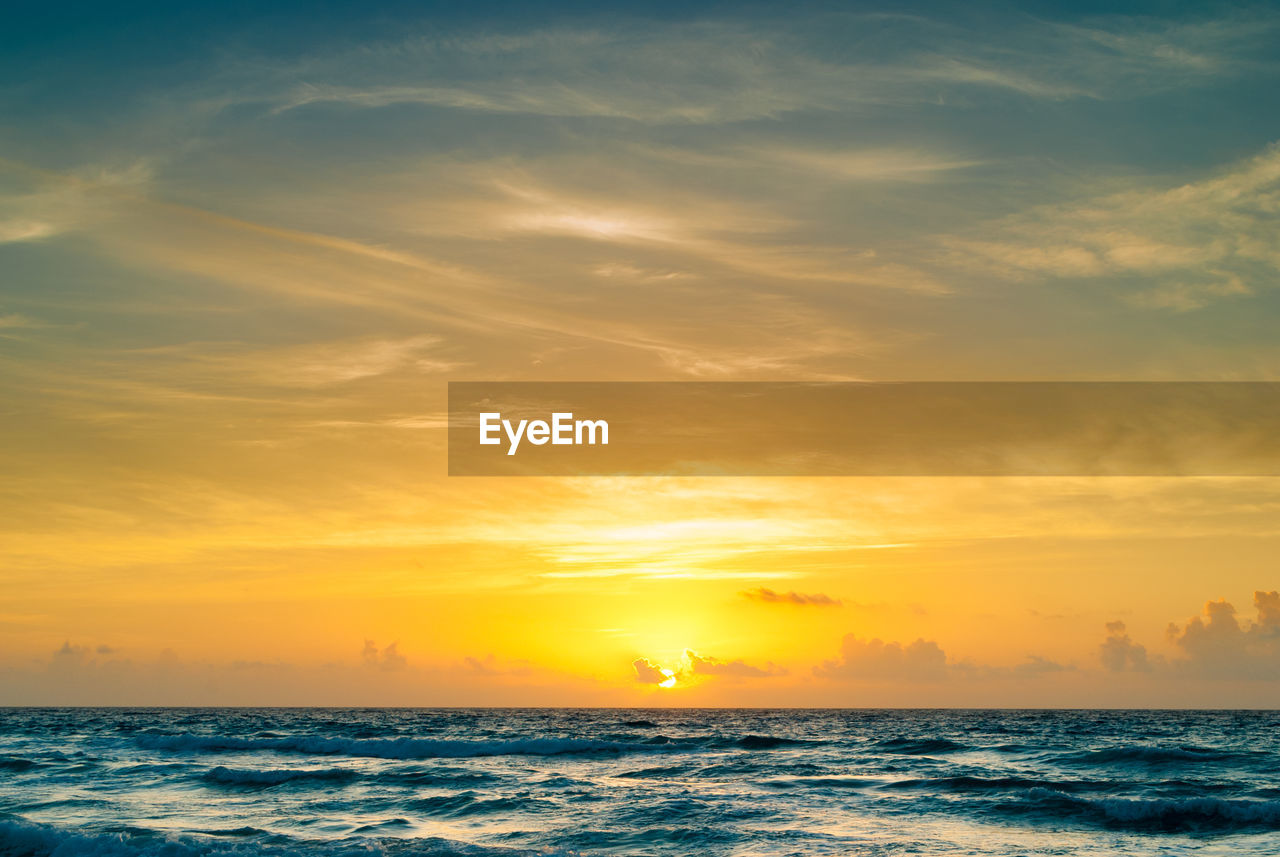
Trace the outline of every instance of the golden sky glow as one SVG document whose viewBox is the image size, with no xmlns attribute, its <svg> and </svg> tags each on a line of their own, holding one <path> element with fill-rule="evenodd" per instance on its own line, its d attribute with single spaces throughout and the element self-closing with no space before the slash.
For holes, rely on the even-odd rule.
<svg viewBox="0 0 1280 857">
<path fill-rule="evenodd" d="M 458 18 L 311 37 L 278 52 L 261 48 L 253 21 L 226 21 L 181 64 L 115 43 L 84 59 L 70 46 L 34 44 L 13 53 L 32 83 L 0 92 L 0 703 L 804 705 L 1280 705 L 1279 495 L 1274 479 L 450 478 L 444 475 L 447 380 L 1277 380 L 1279 125 L 1245 105 L 1275 85 L 1274 16 L 1185 20 L 958 20 L 824 13 L 777 21 L 743 15 L 674 25 L 637 16 L 498 24 Z"/>
</svg>

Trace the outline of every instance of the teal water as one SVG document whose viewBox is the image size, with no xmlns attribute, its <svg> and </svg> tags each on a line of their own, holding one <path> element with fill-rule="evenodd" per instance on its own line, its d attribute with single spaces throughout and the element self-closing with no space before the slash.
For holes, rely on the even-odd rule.
<svg viewBox="0 0 1280 857">
<path fill-rule="evenodd" d="M 681 855 L 1150 854 L 1274 855 L 1280 852 L 1280 712 L 1221 712 L 653 710 L 0 709 L 0 857 L 94 855 L 492 855 L 509 854 Z"/>
</svg>

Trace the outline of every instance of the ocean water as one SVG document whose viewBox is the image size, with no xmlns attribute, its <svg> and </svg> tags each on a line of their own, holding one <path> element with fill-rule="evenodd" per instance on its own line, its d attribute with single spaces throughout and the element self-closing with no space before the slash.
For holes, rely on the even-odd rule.
<svg viewBox="0 0 1280 857">
<path fill-rule="evenodd" d="M 193 855 L 773 855 L 1280 854 L 1280 712 L 1232 712 L 648 710 L 0 709 L 0 855 L 150 855 L 174 857 Z"/>
</svg>

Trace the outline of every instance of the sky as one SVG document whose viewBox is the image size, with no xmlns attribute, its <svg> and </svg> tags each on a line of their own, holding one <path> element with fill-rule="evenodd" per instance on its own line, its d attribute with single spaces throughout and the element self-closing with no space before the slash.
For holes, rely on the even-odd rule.
<svg viewBox="0 0 1280 857">
<path fill-rule="evenodd" d="M 1280 10 L 1267 4 L 979 4 L 414 4 L 18 5 L 0 47 L 0 704 L 1280 707 L 1280 483 L 1266 478 L 935 478 L 447 477 L 447 381 L 1280 380 L 1280 109 Z"/>
</svg>

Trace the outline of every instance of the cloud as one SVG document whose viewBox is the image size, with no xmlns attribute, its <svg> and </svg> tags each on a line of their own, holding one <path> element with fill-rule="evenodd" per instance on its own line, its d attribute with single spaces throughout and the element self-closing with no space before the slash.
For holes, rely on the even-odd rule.
<svg viewBox="0 0 1280 857">
<path fill-rule="evenodd" d="M 50 326 L 20 314 L 12 313 L 10 314 L 0 315 L 0 329 L 36 329 Z"/>
<path fill-rule="evenodd" d="M 910 643 L 859 638 L 854 633 L 843 637 L 839 659 L 826 661 L 812 672 L 818 677 L 847 680 L 862 679 L 897 680 L 909 682 L 932 682 L 950 678 L 971 681 L 985 681 L 1032 680 L 1076 670 L 1074 665 L 1066 664 L 1038 655 L 1028 655 L 1024 662 L 1012 666 L 977 664 L 969 661 L 949 662 L 946 653 L 936 641 L 920 638 Z"/>
<path fill-rule="evenodd" d="M 266 661 L 255 659 L 253 660 L 237 660 L 233 661 L 229 664 L 229 668 L 234 671 L 268 671 L 285 672 L 293 668 L 285 663 L 277 661 Z"/>
<path fill-rule="evenodd" d="M 923 99 L 930 82 L 910 79 L 892 67 L 879 69 L 871 64 L 847 65 L 822 60 L 775 26 L 770 33 L 749 24 L 707 21 L 693 24 L 605 29 L 547 29 L 518 36 L 455 37 L 445 40 L 413 38 L 394 43 L 363 45 L 356 51 L 313 55 L 294 67 L 281 66 L 265 96 L 279 112 L 333 103 L 368 109 L 417 104 L 463 111 L 565 117 L 588 116 L 648 123 L 711 124 L 775 117 L 791 111 L 836 109 L 854 104 Z M 997 87 L 1008 85 L 995 74 L 984 83 Z"/>
<path fill-rule="evenodd" d="M 1273 629 L 1280 627 L 1280 594 L 1276 591 L 1267 592 L 1255 591 L 1254 596 L 1254 604 L 1258 615 L 1257 626 Z"/>
<path fill-rule="evenodd" d="M 1119 296 L 1132 305 L 1181 311 L 1197 309 L 1219 299 L 1247 296 L 1275 282 L 1280 274 L 1280 247 L 1275 240 L 1275 213 L 1280 207 L 1280 145 L 1272 145 L 1260 154 L 1214 176 L 1169 188 L 1131 189 L 1069 204 L 1036 207 L 982 227 L 984 234 L 944 239 L 955 263 L 1012 279 L 1047 278 L 1086 280 L 1106 279 L 1117 286 Z"/>
<path fill-rule="evenodd" d="M 374 641 L 366 639 L 362 650 L 362 660 L 366 667 L 380 669 L 386 671 L 396 671 L 403 670 L 408 664 L 406 657 L 398 651 L 398 642 L 394 642 L 380 650 Z"/>
<path fill-rule="evenodd" d="M 685 656 L 689 663 L 687 674 L 694 676 L 705 676 L 726 677 L 739 679 L 746 678 L 759 678 L 786 675 L 788 670 L 769 663 L 762 667 L 751 665 L 740 659 L 724 661 L 711 657 L 702 657 L 692 650 L 685 650 Z"/>
<path fill-rule="evenodd" d="M 269 384 L 317 388 L 377 377 L 403 371 L 422 374 L 446 371 L 457 368 L 460 364 L 427 356 L 440 346 L 441 339 L 430 334 L 397 338 L 377 337 L 257 350 L 240 349 L 230 354 L 213 353 L 196 356 L 196 360 L 215 369 L 253 378 Z"/>
<path fill-rule="evenodd" d="M 398 652 L 398 643 L 394 642 L 384 649 L 382 653 L 382 668 L 388 670 L 396 670 L 403 669 L 407 664 L 407 659 Z"/>
<path fill-rule="evenodd" d="M 67 639 L 62 646 L 53 653 L 54 660 L 71 661 L 79 662 L 87 660 L 91 652 L 89 647 L 81 645 L 72 645 Z"/>
<path fill-rule="evenodd" d="M 802 606 L 841 606 L 843 601 L 822 593 L 805 594 L 792 591 L 780 593 L 768 588 L 762 587 L 743 592 L 743 596 L 751 600 L 767 603 L 790 604 Z"/>
<path fill-rule="evenodd" d="M 1134 671 L 1139 672 L 1150 672 L 1154 665 L 1149 658 L 1145 647 L 1132 641 L 1126 630 L 1126 624 L 1119 620 L 1106 623 L 1108 635 L 1099 648 L 1099 659 L 1107 670 L 1114 672 Z"/>
<path fill-rule="evenodd" d="M 638 683 L 658 685 L 669 680 L 671 676 L 663 672 L 661 667 L 645 658 L 637 658 L 632 664 Z"/>
<path fill-rule="evenodd" d="M 652 188 L 635 187 L 629 196 L 611 182 L 593 184 L 586 166 L 574 173 L 556 172 L 550 176 L 480 161 L 468 170 L 453 170 L 471 178 L 466 197 L 438 202 L 443 207 L 434 221 L 441 237 L 455 237 L 460 226 L 468 225 L 484 237 L 533 238 L 589 242 L 633 253 L 655 254 L 679 271 L 701 266 L 713 271 L 797 283 L 838 283 L 873 288 L 941 295 L 950 292 L 946 284 L 917 267 L 881 258 L 874 248 L 852 248 L 845 244 L 802 239 L 804 220 L 783 216 L 776 198 L 763 205 L 758 198 L 745 202 L 700 192 L 672 175 L 648 173 Z M 746 169 L 737 155 L 699 157 L 706 173 L 713 166 L 719 170 Z M 870 155 L 861 168 L 875 171 L 876 156 Z M 886 173 L 904 168 L 897 163 L 882 165 Z M 759 161 L 753 172 L 779 164 Z"/>
<path fill-rule="evenodd" d="M 6 703 L 21 705 L 191 706 L 429 707 L 449 704 L 471 706 L 563 705 L 568 697 L 589 706 L 626 704 L 634 699 L 621 689 L 586 677 L 539 669 L 536 680 L 500 682 L 449 663 L 407 663 L 394 644 L 383 648 L 370 642 L 364 649 L 373 657 L 367 662 L 292 663 L 284 660 L 248 657 L 214 661 L 181 657 L 170 650 L 130 649 L 138 658 L 101 657 L 93 646 L 67 642 L 49 650 L 47 660 L 0 663 L 0 691 Z"/>
<path fill-rule="evenodd" d="M 97 251 L 122 266 L 166 277 L 186 277 L 239 292 L 241 301 L 308 305 L 386 320 L 452 332 L 451 350 L 478 345 L 504 331 L 509 335 L 503 350 L 515 352 L 551 338 L 569 350 L 587 347 L 638 352 L 679 371 L 703 377 L 789 369 L 877 345 L 875 334 L 832 323 L 828 315 L 759 282 L 734 291 L 737 325 L 724 330 L 700 323 L 687 330 L 671 327 L 651 296 L 615 290 L 586 301 L 562 301 L 561 278 L 541 286 L 496 265 L 491 251 L 465 262 L 446 262 L 425 253 L 250 221 L 133 194 L 109 198 L 113 216 L 85 233 Z M 461 247 L 458 234 L 433 234 L 429 224 L 465 225 L 467 239 L 524 248 L 523 269 L 531 258 L 550 269 L 566 256 L 560 243 L 569 238 L 601 245 L 587 253 L 612 255 L 620 246 L 669 268 L 695 263 L 720 273 L 731 270 L 755 279 L 850 283 L 939 294 L 946 288 L 916 270 L 835 244 L 797 241 L 795 224 L 761 206 L 739 205 L 667 180 L 643 199 L 587 191 L 508 176 L 491 162 L 465 168 L 439 163 L 420 195 L 440 210 L 398 212 L 408 219 L 388 223 L 403 245 L 406 230 Z M 334 343 L 245 350 L 244 355 L 212 354 L 207 363 L 270 378 L 272 361 L 280 364 L 272 379 L 279 384 L 318 388 L 399 370 L 440 373 L 464 364 L 428 353 L 430 338 L 380 335 Z M 673 301 L 690 294 L 680 278 L 657 281 Z M 468 177 L 460 195 L 440 191 L 461 172 Z"/>
<path fill-rule="evenodd" d="M 102 662 L 98 661 L 97 656 L 106 656 L 117 654 L 119 650 L 103 643 L 96 646 L 77 644 L 72 644 L 67 639 L 59 648 L 53 651 L 49 664 L 49 668 L 56 671 L 99 667 Z"/>
<path fill-rule="evenodd" d="M 1167 630 L 1168 640 L 1180 650 L 1183 657 L 1172 662 L 1172 667 L 1177 671 L 1207 678 L 1264 679 L 1280 679 L 1280 591 L 1254 591 L 1253 601 L 1257 616 L 1255 620 L 1242 624 L 1236 617 L 1236 607 L 1224 600 L 1206 602 L 1202 614 L 1187 620 L 1184 624 L 1170 623 Z"/>
<path fill-rule="evenodd" d="M 54 224 L 44 221 L 16 218 L 0 221 L 0 244 L 34 241 L 56 234 L 59 230 Z"/>
<path fill-rule="evenodd" d="M 637 658 L 632 664 L 636 680 L 642 684 L 657 685 L 668 688 L 691 685 L 710 679 L 735 681 L 783 676 L 788 674 L 787 670 L 771 662 L 758 666 L 741 659 L 724 660 L 714 657 L 700 655 L 691 649 L 686 649 L 681 663 L 674 668 L 663 666 L 646 658 Z"/>
<path fill-rule="evenodd" d="M 1030 655 L 1025 663 L 1014 666 L 1010 671 L 1015 678 L 1032 678 L 1048 674 L 1053 674 L 1074 670 L 1073 666 L 1067 665 L 1036 655 Z"/>
<path fill-rule="evenodd" d="M 935 641 L 927 641 L 922 638 L 905 645 L 899 642 L 886 642 L 879 639 L 864 640 L 851 633 L 843 638 L 839 659 L 825 662 L 814 670 L 816 676 L 837 679 L 888 679 L 918 681 L 933 681 L 945 678 L 947 671 L 947 661 L 945 653 Z"/>
<path fill-rule="evenodd" d="M 1024 662 L 1012 666 L 980 664 L 966 661 L 946 663 L 946 674 L 950 677 L 979 681 L 984 680 L 1011 680 L 1026 681 L 1073 671 L 1077 668 L 1072 664 L 1066 664 L 1038 655 L 1028 655 Z"/>
<path fill-rule="evenodd" d="M 1280 592 L 1258 590 L 1253 596 L 1256 619 L 1240 622 L 1235 606 L 1223 599 L 1206 602 L 1201 614 L 1181 622 L 1170 622 L 1166 630 L 1166 639 L 1178 652 L 1172 659 L 1150 654 L 1146 647 L 1132 640 L 1123 621 L 1107 622 L 1107 636 L 1099 648 L 1099 658 L 1104 668 L 1112 672 L 1143 672 L 1175 677 L 1215 680 L 1272 680 L 1280 677 Z"/>
<path fill-rule="evenodd" d="M 268 105 L 276 113 L 335 104 L 372 110 L 397 105 L 421 105 L 462 111 L 532 116 L 605 118 L 657 124 L 714 124 L 775 117 L 798 111 L 847 110 L 861 105 L 916 104 L 945 100 L 965 105 L 968 92 L 987 91 L 1052 101 L 1122 97 L 1184 88 L 1250 70 L 1249 51 L 1264 44 L 1275 24 L 1269 15 L 1182 25 L 1115 17 L 1091 27 L 1064 25 L 1021 16 L 1005 16 L 994 39 L 987 21 L 966 25 L 903 15 L 832 13 L 657 24 L 636 21 L 593 28 L 552 27 L 519 33 L 452 33 L 445 37 L 416 36 L 312 53 L 290 63 L 228 63 L 217 77 L 236 87 L 221 98 Z M 827 47 L 833 38 L 850 48 L 835 54 Z"/>
<path fill-rule="evenodd" d="M 99 222 L 112 215 L 114 203 L 122 195 L 128 195 L 151 182 L 151 168 L 144 160 L 124 170 L 97 169 L 66 176 L 50 173 L 0 158 L 0 244 L 40 241 Z"/>
<path fill-rule="evenodd" d="M 897 150 L 826 150 L 791 147 L 776 147 L 754 150 L 748 154 L 762 161 L 796 170 L 815 173 L 829 179 L 864 182 L 904 181 L 922 182 L 935 180 L 950 172 L 980 166 L 983 162 L 976 160 L 941 156 L 928 153 Z"/>
<path fill-rule="evenodd" d="M 468 656 L 464 658 L 464 662 L 471 673 L 483 676 L 500 676 L 504 675 L 519 676 L 527 676 L 533 672 L 533 666 L 527 661 L 522 659 L 518 660 L 500 661 L 494 654 L 490 653 L 483 658 Z"/>
</svg>

